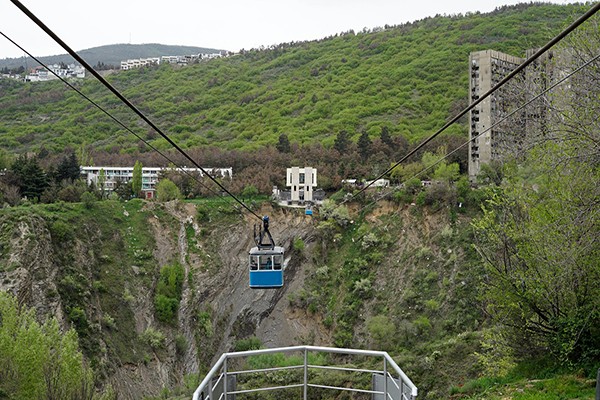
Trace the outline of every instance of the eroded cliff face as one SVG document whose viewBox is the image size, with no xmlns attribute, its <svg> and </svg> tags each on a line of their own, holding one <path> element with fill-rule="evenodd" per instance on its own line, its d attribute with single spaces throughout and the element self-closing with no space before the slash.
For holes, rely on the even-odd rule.
<svg viewBox="0 0 600 400">
<path fill-rule="evenodd" d="M 164 204 L 137 200 L 126 203 L 103 201 L 86 210 L 81 204 L 40 205 L 0 210 L 0 289 L 14 293 L 21 303 L 36 308 L 39 318 L 56 317 L 65 329 L 72 327 L 78 332 L 81 349 L 104 385 L 110 384 L 123 400 L 159 395 L 164 388 L 174 389 L 184 383 L 184 377 L 197 373 L 199 380 L 222 353 L 234 350 L 241 340 L 256 336 L 266 348 L 304 344 L 406 351 L 411 353 L 402 368 L 426 388 L 443 391 L 468 371 L 475 371 L 474 351 L 479 351 L 477 330 L 483 318 L 476 306 L 481 262 L 470 244 L 470 217 L 457 215 L 452 222 L 445 208 L 434 211 L 382 201 L 366 214 L 358 205 L 348 206 L 351 217 L 324 219 L 311 219 L 301 211 L 264 206 L 255 213 L 270 216 L 270 230 L 278 245 L 286 249 L 285 287 L 266 290 L 248 288 L 248 251 L 253 245 L 253 225 L 262 222 L 254 216 L 233 211 L 227 203 L 194 204 L 177 202 Z M 160 320 L 157 301 L 162 271 L 176 265 L 181 274 L 181 294 L 174 317 Z M 436 345 L 445 351 L 435 351 L 437 366 L 453 365 L 441 381 L 430 355 Z M 292 244 L 301 238 L 304 249 Z"/>
<path fill-rule="evenodd" d="M 79 210 L 65 204 L 51 212 L 22 212 L 1 214 L 3 229 L 0 239 L 0 289 L 16 294 L 20 302 L 35 307 L 40 318 L 56 317 L 64 328 L 73 327 L 78 331 L 82 349 L 105 383 L 112 385 L 121 398 L 135 399 L 158 394 L 163 387 L 171 388 L 181 383 L 184 376 L 208 368 L 222 352 L 231 351 L 236 341 L 256 335 L 268 348 L 304 343 L 306 337 L 319 338 L 313 343 L 322 344 L 329 334 L 317 321 L 289 307 L 287 294 L 302 287 L 307 264 L 312 262 L 309 255 L 314 244 L 314 227 L 312 219 L 298 211 L 264 208 L 258 211 L 259 215 L 270 215 L 271 231 L 278 244 L 286 249 L 285 286 L 280 289 L 262 290 L 250 289 L 248 285 L 247 254 L 253 244 L 253 224 L 261 222 L 253 216 L 230 214 L 221 220 L 217 215 L 206 221 L 196 221 L 197 210 L 193 204 L 177 203 L 96 204 L 93 210 Z M 177 262 L 184 267 L 185 275 L 176 320 L 169 323 L 157 321 L 154 304 L 156 285 L 160 268 Z M 149 346 L 142 337 L 149 328 L 160 331 L 165 337 L 163 346 Z M 304 252 L 292 251 L 294 239 L 302 239 L 306 247 Z"/>
<path fill-rule="evenodd" d="M 59 321 L 64 322 L 64 317 L 61 300 L 57 293 L 57 270 L 54 265 L 55 256 L 49 231 L 46 227 L 46 221 L 39 216 L 32 216 L 28 218 L 22 218 L 11 224 L 5 223 L 2 229 L 8 231 L 8 243 L 3 243 L 4 252 L 6 256 L 0 274 L 0 290 L 11 292 L 16 295 L 20 304 L 27 304 L 35 307 L 39 315 L 55 315 Z"/>
</svg>

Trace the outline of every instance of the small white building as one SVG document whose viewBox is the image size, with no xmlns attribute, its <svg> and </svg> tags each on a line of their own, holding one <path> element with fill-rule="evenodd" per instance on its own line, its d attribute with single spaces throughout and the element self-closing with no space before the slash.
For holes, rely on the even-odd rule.
<svg viewBox="0 0 600 400">
<path fill-rule="evenodd" d="M 158 57 L 150 57 L 152 58 L 130 59 L 125 61 L 121 61 L 121 70 L 129 70 L 146 66 L 159 65 L 162 60 Z"/>
<path fill-rule="evenodd" d="M 368 186 L 373 188 L 384 187 L 389 187 L 390 183 L 391 182 L 387 179 L 376 179 L 378 180 L 365 181 L 365 186 Z"/>
<path fill-rule="evenodd" d="M 291 188 L 291 201 L 296 203 L 301 202 L 312 202 L 314 189 L 317 185 L 317 169 L 310 167 L 306 167 L 302 168 L 298 167 L 294 167 L 290 168 L 287 168 L 286 186 Z"/>
</svg>

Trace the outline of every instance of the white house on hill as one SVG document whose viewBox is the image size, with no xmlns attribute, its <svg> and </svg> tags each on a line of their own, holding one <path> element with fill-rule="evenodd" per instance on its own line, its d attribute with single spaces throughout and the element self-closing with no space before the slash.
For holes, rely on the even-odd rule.
<svg viewBox="0 0 600 400">
<path fill-rule="evenodd" d="M 295 203 L 312 202 L 314 189 L 317 185 L 317 169 L 310 167 L 306 167 L 302 168 L 296 167 L 287 168 L 286 186 L 291 188 L 291 201 Z"/>
</svg>

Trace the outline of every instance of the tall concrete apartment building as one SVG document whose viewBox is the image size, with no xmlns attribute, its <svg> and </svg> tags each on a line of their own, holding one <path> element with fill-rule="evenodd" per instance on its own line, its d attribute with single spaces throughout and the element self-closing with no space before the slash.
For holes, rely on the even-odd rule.
<svg viewBox="0 0 600 400">
<path fill-rule="evenodd" d="M 508 154 L 517 155 L 526 147 L 526 143 L 537 134 L 543 134 L 547 131 L 549 123 L 548 96 L 542 96 L 534 102 L 528 103 L 550 86 L 552 80 L 560 77 L 561 73 L 559 65 L 560 61 L 568 61 L 569 56 L 564 52 L 549 51 L 545 53 L 507 84 L 484 100 L 472 110 L 469 116 L 469 133 L 470 145 L 468 151 L 469 162 L 468 167 L 469 176 L 472 181 L 481 171 L 481 165 L 505 158 Z M 537 49 L 526 50 L 526 59 L 492 50 L 474 52 L 470 54 L 469 63 L 470 85 L 470 103 L 477 100 L 525 61 L 536 53 Z M 516 111 L 525 103 L 529 104 L 522 110 Z M 511 117 L 500 123 L 509 113 Z M 556 57 L 559 63 L 551 61 Z"/>
<path fill-rule="evenodd" d="M 468 151 L 468 171 L 471 179 L 475 178 L 481 170 L 481 164 L 488 164 L 501 156 L 499 147 L 502 142 L 502 136 L 506 134 L 500 126 L 490 128 L 507 113 L 507 104 L 515 99 L 499 91 L 489 96 L 470 112 L 469 125 L 469 133 L 470 145 Z M 524 59 L 493 50 L 486 50 L 471 53 L 469 61 L 470 89 L 470 103 L 474 102 L 498 83 L 507 75 L 513 71 L 522 63 Z M 519 126 L 514 128 L 524 135 L 524 130 Z"/>
</svg>

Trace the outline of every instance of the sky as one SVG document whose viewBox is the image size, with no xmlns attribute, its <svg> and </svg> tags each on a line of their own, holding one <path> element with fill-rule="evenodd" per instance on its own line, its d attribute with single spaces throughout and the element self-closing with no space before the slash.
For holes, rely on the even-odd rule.
<svg viewBox="0 0 600 400">
<path fill-rule="evenodd" d="M 501 5 L 516 4 L 526 0 L 426 0 L 418 1 L 396 0 L 177 0 L 160 1 L 140 0 L 64 0 L 60 1 L 38 0 L 19 0 L 75 51 L 104 45 L 126 43 L 134 44 L 153 43 L 194 46 L 236 51 L 288 42 L 320 39 L 340 32 L 400 24 L 439 14 L 456 14 L 475 11 L 488 12 Z M 9 0 L 0 0 L 0 31 L 37 57 L 67 53 L 30 20 Z M 0 59 L 21 57 L 24 53 L 0 35 Z M 568 4 L 563 0 L 551 0 L 557 4 Z"/>
</svg>

